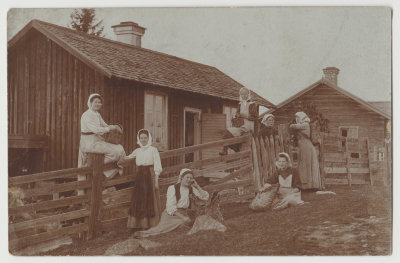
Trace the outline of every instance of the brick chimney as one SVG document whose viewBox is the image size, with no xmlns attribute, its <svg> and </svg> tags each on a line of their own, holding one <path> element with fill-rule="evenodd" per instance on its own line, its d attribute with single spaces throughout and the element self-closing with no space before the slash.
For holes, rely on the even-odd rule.
<svg viewBox="0 0 400 263">
<path fill-rule="evenodd" d="M 324 78 L 332 82 L 336 85 L 338 85 L 338 79 L 339 69 L 335 67 L 328 67 L 324 69 L 323 68 Z"/>
<path fill-rule="evenodd" d="M 118 25 L 116 25 L 112 26 L 114 32 L 117 37 L 117 41 L 132 45 L 139 47 L 141 47 L 141 39 L 145 32 L 146 28 L 140 26 L 136 23 L 129 21 L 125 22 L 122 22 Z"/>
</svg>

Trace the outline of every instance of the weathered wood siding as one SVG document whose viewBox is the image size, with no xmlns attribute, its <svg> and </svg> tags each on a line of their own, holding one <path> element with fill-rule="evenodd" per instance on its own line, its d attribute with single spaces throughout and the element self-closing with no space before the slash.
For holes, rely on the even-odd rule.
<svg viewBox="0 0 400 263">
<path fill-rule="evenodd" d="M 90 93 L 97 92 L 103 94 L 104 90 L 104 77 L 96 71 L 88 67 L 78 59 L 44 36 L 33 30 L 8 51 L 8 134 L 13 135 L 49 135 L 49 148 L 45 157 L 46 161 L 45 170 L 53 170 L 77 166 L 77 160 L 80 135 L 80 116 L 87 108 L 87 99 Z"/>
<path fill-rule="evenodd" d="M 45 164 L 44 169 L 46 171 L 73 167 L 77 166 L 80 135 L 80 119 L 83 112 L 87 110 L 87 99 L 92 92 L 100 93 L 104 98 L 101 114 L 106 122 L 110 124 L 121 124 L 124 128 L 124 134 L 122 144 L 128 155 L 137 147 L 136 140 L 137 131 L 144 127 L 144 90 L 149 89 L 162 91 L 168 94 L 168 149 L 183 147 L 184 119 L 184 107 L 200 108 L 202 112 L 221 113 L 224 101 L 218 98 L 169 89 L 132 81 L 121 80 L 113 78 L 109 79 L 85 64 L 58 45 L 33 29 L 16 44 L 9 50 L 8 57 L 8 134 L 25 136 L 30 135 L 47 135 L 49 139 L 49 148 L 44 157 Z M 232 103 L 231 100 L 224 103 Z"/>
<path fill-rule="evenodd" d="M 347 97 L 341 94 L 335 90 L 324 85 L 316 88 L 305 94 L 288 104 L 277 110 L 273 113 L 276 117 L 276 123 L 281 124 L 288 123 L 294 119 L 296 111 L 295 106 L 296 102 L 301 101 L 308 103 L 313 103 L 318 111 L 322 113 L 324 117 L 329 120 L 329 133 L 336 135 L 339 135 L 339 126 L 359 126 L 359 138 L 368 137 L 371 145 L 383 145 L 385 129 L 385 118 L 374 112 L 365 108 L 358 103 Z"/>
</svg>

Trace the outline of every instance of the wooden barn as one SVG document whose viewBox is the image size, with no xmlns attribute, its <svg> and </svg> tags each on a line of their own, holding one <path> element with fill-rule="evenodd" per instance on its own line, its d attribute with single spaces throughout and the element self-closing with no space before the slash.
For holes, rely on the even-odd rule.
<svg viewBox="0 0 400 263">
<path fill-rule="evenodd" d="M 357 139 L 360 138 L 368 138 L 369 144 L 369 152 L 373 161 L 383 161 L 382 156 L 379 152 L 385 145 L 385 138 L 390 136 L 390 129 L 386 128 L 390 125 L 391 116 L 390 109 L 390 104 L 384 103 L 376 104 L 367 102 L 339 87 L 337 84 L 339 69 L 332 67 L 328 67 L 323 70 L 324 74 L 323 78 L 296 94 L 281 103 L 274 109 L 269 110 L 268 113 L 274 114 L 276 118 L 276 124 L 286 124 L 294 120 L 294 115 L 299 109 L 299 104 L 304 105 L 312 105 L 318 113 L 321 113 L 324 119 L 327 119 L 327 132 L 332 135 L 341 137 Z"/>
<path fill-rule="evenodd" d="M 141 38 L 145 32 L 144 28 L 133 22 L 126 22 L 113 26 L 118 41 L 93 36 L 63 27 L 37 20 L 33 20 L 8 42 L 8 128 L 9 176 L 76 167 L 80 137 L 80 116 L 87 108 L 87 101 L 89 94 L 96 92 L 104 96 L 104 101 L 101 114 L 108 124 L 120 124 L 124 127 L 123 146 L 128 154 L 136 147 L 136 132 L 143 127 L 149 129 L 153 135 L 153 144 L 161 151 L 219 139 L 220 133 L 228 124 L 232 114 L 237 106 L 239 89 L 243 86 L 216 68 L 147 49 L 141 47 Z M 260 105 L 270 108 L 274 105 L 253 92 L 253 99 Z M 202 153 L 212 155 L 217 153 L 211 151 Z M 185 157 L 190 160 L 197 157 L 193 155 Z"/>
</svg>

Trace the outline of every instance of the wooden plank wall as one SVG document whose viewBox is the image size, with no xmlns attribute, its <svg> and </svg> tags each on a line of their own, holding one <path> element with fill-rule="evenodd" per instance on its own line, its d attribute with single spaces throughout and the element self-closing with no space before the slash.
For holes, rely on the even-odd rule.
<svg viewBox="0 0 400 263">
<path fill-rule="evenodd" d="M 10 135 L 49 135 L 49 149 L 44 158 L 46 163 L 45 171 L 74 167 L 77 165 L 80 136 L 80 119 L 83 112 L 87 110 L 87 100 L 89 95 L 95 92 L 103 95 L 104 101 L 101 112 L 103 119 L 109 124 L 121 123 L 124 128 L 123 145 L 128 155 L 136 148 L 136 132 L 144 126 L 144 89 L 159 90 L 168 93 L 168 143 L 169 149 L 175 149 L 183 146 L 184 118 L 184 107 L 200 108 L 203 112 L 222 113 L 223 100 L 208 96 L 193 94 L 145 84 L 138 82 L 106 78 L 98 72 L 90 68 L 56 44 L 37 32 L 32 31 L 10 50 L 8 56 L 8 129 Z M 171 164 L 180 162 L 180 157 L 174 157 Z M 167 165 L 172 160 L 165 160 L 163 164 Z"/>
<path fill-rule="evenodd" d="M 42 35 L 34 32 L 28 34 L 15 46 L 8 52 L 8 76 L 9 80 L 8 89 L 9 119 L 8 126 L 10 135 L 49 135 L 49 150 L 45 156 L 46 162 L 45 170 L 53 170 L 77 166 L 77 160 L 80 135 L 80 116 L 87 108 L 87 99 L 90 93 L 104 93 L 103 76 L 94 70 L 88 67 L 76 58 Z"/>
<path fill-rule="evenodd" d="M 308 103 L 312 103 L 316 106 L 317 110 L 321 112 L 325 118 L 329 119 L 329 132 L 334 135 L 338 135 L 339 131 L 339 126 L 349 125 L 350 126 L 359 126 L 359 138 L 366 137 L 370 138 L 371 145 L 379 145 L 383 146 L 383 142 L 385 137 L 385 119 L 378 114 L 364 108 L 351 99 L 324 85 L 322 85 L 301 96 L 292 102 L 277 110 L 273 113 L 276 117 L 276 124 L 284 124 L 289 122 L 294 119 L 294 114 L 296 113 L 295 104 L 296 102 L 301 101 Z"/>
</svg>

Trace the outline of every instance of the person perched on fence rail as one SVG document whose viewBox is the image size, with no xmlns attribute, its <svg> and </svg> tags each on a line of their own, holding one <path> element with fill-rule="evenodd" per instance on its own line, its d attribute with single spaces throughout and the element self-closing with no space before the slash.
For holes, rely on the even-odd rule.
<svg viewBox="0 0 400 263">
<path fill-rule="evenodd" d="M 254 128 L 255 122 L 258 117 L 258 105 L 251 100 L 251 92 L 247 89 L 243 87 L 239 92 L 239 105 L 238 110 L 234 119 L 232 119 L 232 127 L 228 128 L 224 133 L 222 138 L 225 139 L 236 137 L 243 135 L 248 132 L 253 131 L 254 133 Z M 236 144 L 232 145 L 223 147 L 223 149 L 220 153 L 220 155 L 226 155 L 228 152 L 228 147 L 232 149 L 237 153 L 240 149 L 240 144 Z"/>
<path fill-rule="evenodd" d="M 137 143 L 140 147 L 136 149 L 125 159 L 134 158 L 136 157 L 136 176 L 132 199 L 132 205 L 130 209 L 127 225 L 128 228 L 136 228 L 147 229 L 158 224 L 161 212 L 158 182 L 158 177 L 162 171 L 162 167 L 158 149 L 152 146 L 152 137 L 150 132 L 145 129 L 140 129 L 137 135 Z"/>
<path fill-rule="evenodd" d="M 298 154 L 298 172 L 301 183 L 301 189 L 322 189 L 320 172 L 318 156 L 316 150 L 313 145 L 310 139 L 310 120 L 308 116 L 303 112 L 298 112 L 295 114 L 296 118 L 296 124 L 290 124 L 290 129 L 296 130 L 297 134 L 299 151 Z"/>
<path fill-rule="evenodd" d="M 212 200 L 216 200 L 216 198 L 210 198 L 209 193 L 201 188 L 194 178 L 191 170 L 186 168 L 185 168 L 180 171 L 177 183 L 168 187 L 167 193 L 166 208 L 162 213 L 160 221 L 158 225 L 148 230 L 135 232 L 134 237 L 145 237 L 157 235 L 169 232 L 186 223 L 189 224 L 194 221 L 194 227 L 187 234 L 192 234 L 206 227 L 221 231 L 227 229 L 221 223 L 212 218 L 204 211 L 200 212 L 199 206 L 195 204 L 198 202 L 204 202 L 206 208 L 212 207 Z M 199 220 L 195 216 L 200 216 Z"/>
<path fill-rule="evenodd" d="M 119 144 L 114 144 L 106 142 L 104 138 L 105 134 L 115 130 L 120 130 L 120 127 L 116 125 L 109 125 L 104 121 L 99 112 L 102 106 L 103 99 L 99 94 L 95 93 L 90 95 L 87 103 L 88 109 L 81 115 L 81 135 L 78 159 L 78 167 L 83 167 L 87 165 L 87 153 L 101 153 L 105 155 L 104 163 L 109 163 L 120 160 L 122 158 L 126 155 L 124 148 Z M 110 178 L 118 173 L 122 174 L 122 168 L 104 171 L 105 176 Z M 85 180 L 86 176 L 79 175 L 77 180 Z M 77 194 L 83 194 L 83 190 L 79 190 Z"/>
<path fill-rule="evenodd" d="M 268 137 L 268 140 L 272 134 L 272 136 L 278 135 L 278 132 L 275 126 L 274 127 L 275 122 L 275 118 L 273 114 L 268 114 L 264 115 L 262 120 L 261 122 L 260 135 L 263 137 Z"/>
</svg>

